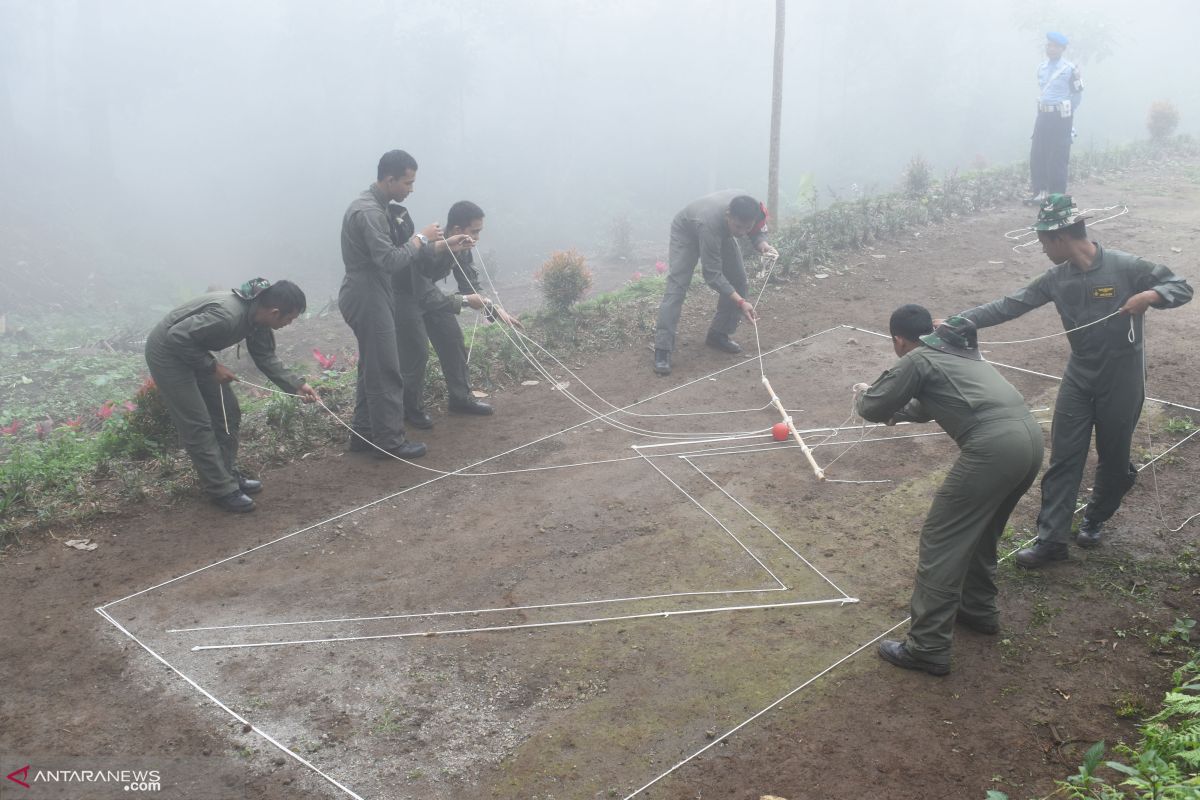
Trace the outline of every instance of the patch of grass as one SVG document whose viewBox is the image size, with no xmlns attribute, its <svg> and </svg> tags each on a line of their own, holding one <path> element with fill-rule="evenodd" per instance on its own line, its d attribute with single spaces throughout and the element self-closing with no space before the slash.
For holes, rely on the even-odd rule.
<svg viewBox="0 0 1200 800">
<path fill-rule="evenodd" d="M 1120 743 L 1112 750 L 1115 758 L 1105 761 L 1106 742 L 1097 742 L 1088 750 L 1075 774 L 1057 782 L 1058 789 L 1049 796 L 1059 795 L 1076 800 L 1121 800 L 1137 798 L 1153 798 L 1161 800 L 1194 800 L 1200 796 L 1200 649 L 1192 649 L 1188 661 L 1172 672 L 1172 688 L 1165 693 L 1160 710 L 1144 719 L 1139 728 L 1140 739 L 1135 746 Z M 1117 717 L 1143 716 L 1147 712 L 1140 699 L 1128 693 L 1120 693 L 1114 704 Z M 1007 800 L 1007 793 L 988 789 L 987 800 Z"/>
<path fill-rule="evenodd" d="M 384 709 L 383 713 L 371 729 L 372 733 L 376 735 L 386 736 L 402 732 L 405 728 L 403 716 L 397 716 L 393 708 L 389 707 Z"/>
<path fill-rule="evenodd" d="M 1170 417 L 1163 424 L 1163 431 L 1174 434 L 1186 434 L 1196 430 L 1198 426 L 1195 421 L 1187 417 Z"/>
<path fill-rule="evenodd" d="M 1117 716 L 1124 719 L 1144 716 L 1148 711 L 1143 699 L 1133 692 L 1121 691 L 1114 697 L 1113 704 L 1115 712 Z"/>
<path fill-rule="evenodd" d="M 1031 627 L 1043 627 L 1048 625 L 1049 623 L 1062 609 L 1052 608 L 1044 602 L 1039 600 L 1033 606 L 1029 623 Z"/>
</svg>

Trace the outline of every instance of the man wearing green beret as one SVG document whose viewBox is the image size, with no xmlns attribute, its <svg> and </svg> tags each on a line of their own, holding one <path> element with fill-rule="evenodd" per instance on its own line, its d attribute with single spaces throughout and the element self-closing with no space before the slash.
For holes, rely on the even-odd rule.
<svg viewBox="0 0 1200 800">
<path fill-rule="evenodd" d="M 207 495 L 222 509 L 232 512 L 251 512 L 256 505 L 250 496 L 262 490 L 261 482 L 244 477 L 235 466 L 241 415 L 239 404 L 229 385 L 238 378 L 212 354 L 243 342 L 258 369 L 284 391 L 298 395 L 306 403 L 316 402 L 318 395 L 303 379 L 289 374 L 275 354 L 274 331 L 287 326 L 305 310 L 306 298 L 298 286 L 284 279 L 273 284 L 258 277 L 233 290 L 205 294 L 171 311 L 149 334 L 144 352 L 151 374 Z"/>
<path fill-rule="evenodd" d="M 1050 464 L 1042 479 L 1042 498 L 1036 545 L 1018 552 L 1016 562 L 1028 569 L 1067 559 L 1072 520 L 1094 429 L 1098 459 L 1094 483 L 1075 542 L 1082 548 L 1099 545 L 1102 526 L 1119 508 L 1122 498 L 1134 484 L 1137 472 L 1130 460 L 1131 441 L 1144 399 L 1143 319 L 1148 308 L 1178 308 L 1192 299 L 1192 287 L 1167 267 L 1115 249 L 1108 249 L 1087 238 L 1086 226 L 1069 195 L 1050 194 L 1034 226 L 1044 253 L 1055 265 L 1026 286 L 998 300 L 961 312 L 980 328 L 998 325 L 1053 301 L 1069 340 L 1071 353 L 1054 406 Z"/>
<path fill-rule="evenodd" d="M 933 329 L 929 312 L 919 305 L 905 305 L 893 312 L 889 326 L 898 362 L 870 385 L 856 384 L 856 411 L 866 420 L 876 422 L 936 422 L 955 440 L 960 452 L 936 494 L 921 531 L 916 582 L 911 601 L 911 625 L 905 641 L 883 640 L 878 647 L 879 656 L 897 666 L 938 675 L 949 674 L 954 621 L 989 636 L 1000 631 L 996 583 L 997 543 L 1016 504 L 1035 479 L 1042 463 L 1043 436 L 1020 394 L 979 353 L 973 323 L 955 316 Z"/>
</svg>

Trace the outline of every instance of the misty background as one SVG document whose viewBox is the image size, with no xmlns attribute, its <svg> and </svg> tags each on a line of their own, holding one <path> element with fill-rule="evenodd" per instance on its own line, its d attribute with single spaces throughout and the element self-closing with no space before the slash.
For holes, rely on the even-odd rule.
<svg viewBox="0 0 1200 800">
<path fill-rule="evenodd" d="M 379 155 L 393 147 L 410 151 L 420 163 L 415 192 L 406 203 L 418 225 L 441 221 L 452 201 L 474 199 L 488 214 L 482 249 L 507 283 L 530 273 L 556 248 L 603 253 L 616 219 L 627 217 L 635 239 L 664 244 L 672 215 L 693 198 L 716 188 L 737 187 L 765 196 L 774 27 L 772 0 L 358 0 L 341 4 L 311 0 L 0 0 L 0 311 L 56 296 L 70 304 L 168 306 L 214 284 L 230 286 L 256 275 L 297 280 L 316 309 L 335 294 L 342 275 L 338 233 L 345 206 L 373 180 Z M 805 191 L 815 186 L 820 203 L 895 188 L 909 159 L 920 153 L 938 173 L 1027 159 L 1045 30 L 1060 30 L 1072 39 L 1065 56 L 1080 65 L 1086 88 L 1077 120 L 1077 150 L 1144 138 L 1149 103 L 1169 99 L 1181 112 L 1180 132 L 1200 131 L 1200 62 L 1192 40 L 1200 25 L 1200 4 L 1193 0 L 969 3 L 945 0 L 840 3 L 791 0 L 787 11 L 780 199 L 786 214 L 806 211 Z"/>
</svg>

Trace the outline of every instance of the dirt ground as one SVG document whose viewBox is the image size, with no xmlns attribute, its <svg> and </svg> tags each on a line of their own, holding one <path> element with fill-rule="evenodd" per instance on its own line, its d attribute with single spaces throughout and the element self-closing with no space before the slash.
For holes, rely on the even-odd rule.
<svg viewBox="0 0 1200 800">
<path fill-rule="evenodd" d="M 1200 617 L 1196 554 L 1200 520 L 1168 533 L 1197 510 L 1198 436 L 1146 471 L 1111 524 L 1104 546 L 1045 572 L 1001 566 L 1002 634 L 957 633 L 952 675 L 940 679 L 893 669 L 865 646 L 892 628 L 903 632 L 921 519 L 955 449 L 943 435 L 860 443 L 858 439 L 935 432 L 935 425 L 811 437 L 830 478 L 890 482 L 818 484 L 797 450 L 763 443 L 761 452 L 715 452 L 727 442 L 632 448 L 686 437 L 761 430 L 779 418 L 766 409 L 757 359 L 729 359 L 702 346 L 711 295 L 704 289 L 689 298 L 673 375 L 659 380 L 644 346 L 597 356 L 567 379 L 570 392 L 608 413 L 586 385 L 617 407 L 663 393 L 605 421 L 571 404 L 548 380 L 496 393 L 497 416 L 483 420 L 436 414 L 424 468 L 468 473 L 452 476 L 350 455 L 313 456 L 270 471 L 256 514 L 230 518 L 198 500 L 132 508 L 123 516 L 11 547 L 0 560 L 5 692 L 0 703 L 0 767 L 67 765 L 160 769 L 163 798 L 279 798 L 348 796 L 259 735 L 267 734 L 355 793 L 369 798 L 623 798 L 709 744 L 712 748 L 637 796 L 649 798 L 982 798 L 991 787 L 1021 798 L 1047 796 L 1093 741 L 1129 738 L 1139 715 L 1159 700 L 1176 650 L 1158 638 L 1179 617 Z M 921 301 L 939 317 L 990 299 L 1046 268 L 1040 252 L 1013 253 L 1003 234 L 1028 222 L 1029 210 L 1014 205 L 847 255 L 842 263 L 766 292 L 762 308 L 763 369 L 801 427 L 838 426 L 848 418 L 851 384 L 874 377 L 893 360 L 887 340 L 844 325 L 879 331 L 896 304 Z M 1083 206 L 1129 205 L 1130 213 L 1096 226 L 1095 237 L 1200 279 L 1200 182 L 1146 168 L 1074 189 Z M 1148 394 L 1196 408 L 1200 304 L 1150 315 L 1147 330 Z M 1139 461 L 1187 435 L 1170 419 L 1200 416 L 1148 402 L 1134 446 Z M 1068 352 L 1063 337 L 988 351 L 994 361 L 1057 376 Z M 1045 308 L 982 337 L 1019 340 L 1061 330 L 1054 311 Z M 1006 368 L 1040 419 L 1048 419 L 1057 381 Z M 1039 498 L 1034 488 L 1014 513 L 1009 551 L 1031 534 Z M 328 326 L 281 333 L 291 348 L 330 347 Z M 28 797 L 108 797 L 98 788 L 34 786 Z M 728 731 L 835 664 L 834 668 L 731 736 Z M 285 641 L 308 643 L 207 651 L 192 647 Z M 89 553 L 61 545 L 76 534 L 101 543 Z M 92 610 L 102 604 L 129 637 Z"/>
</svg>

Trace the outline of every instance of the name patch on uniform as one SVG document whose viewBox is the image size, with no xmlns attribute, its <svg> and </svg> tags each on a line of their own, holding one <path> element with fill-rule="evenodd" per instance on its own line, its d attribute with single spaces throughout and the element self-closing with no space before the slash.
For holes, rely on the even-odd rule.
<svg viewBox="0 0 1200 800">
<path fill-rule="evenodd" d="M 1110 299 L 1115 297 L 1115 286 L 1100 286 L 1093 288 L 1092 293 L 1093 298 L 1100 299 Z"/>
</svg>

